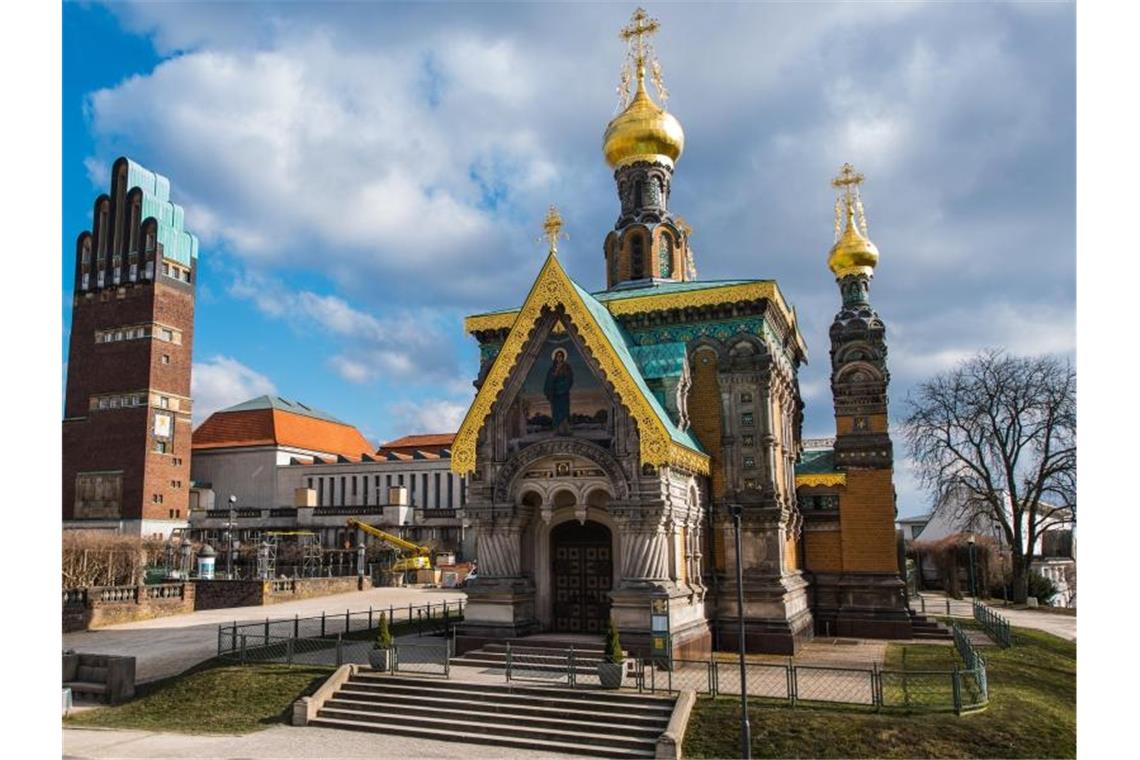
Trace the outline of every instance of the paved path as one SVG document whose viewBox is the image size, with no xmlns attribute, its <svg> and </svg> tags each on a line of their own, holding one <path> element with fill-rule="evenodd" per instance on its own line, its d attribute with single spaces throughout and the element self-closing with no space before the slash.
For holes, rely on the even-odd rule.
<svg viewBox="0 0 1140 760">
<path fill-rule="evenodd" d="M 149 760 L 162 760 L 166 758 L 237 758 L 254 760 L 292 758 L 312 759 L 413 758 L 419 757 L 467 760 L 471 758 L 512 760 L 565 758 L 562 754 L 519 749 L 438 741 L 418 738 L 314 727 L 275 726 L 262 731 L 240 736 L 215 736 L 160 733 L 146 731 L 63 728 L 63 758 L 145 758 Z"/>
<path fill-rule="evenodd" d="M 992 610 L 1008 619 L 1013 626 L 1037 629 L 1071 641 L 1076 641 L 1077 625 L 1077 616 L 1037 610 L 1004 608 L 1000 605 L 988 605 Z M 919 595 L 925 600 L 926 615 L 945 616 L 947 597 L 942 593 L 923 592 Z M 950 617 L 973 617 L 972 604 L 968 599 L 958 600 L 950 599 Z M 915 609 L 921 610 L 915 601 Z"/>
<path fill-rule="evenodd" d="M 416 605 L 466 599 L 462 591 L 441 589 L 391 588 L 387 587 L 269 605 L 203 611 L 118 625 L 91 631 L 63 634 L 63 648 L 92 653 L 132 655 L 136 657 L 136 680 L 140 683 L 177 674 L 217 653 L 218 625 L 223 623 L 263 621 L 267 616 L 271 619 L 318 615 L 323 611 L 342 614 L 346 610 L 366 610 L 370 605 L 378 609 L 391 605 L 407 607 L 409 603 Z"/>
</svg>

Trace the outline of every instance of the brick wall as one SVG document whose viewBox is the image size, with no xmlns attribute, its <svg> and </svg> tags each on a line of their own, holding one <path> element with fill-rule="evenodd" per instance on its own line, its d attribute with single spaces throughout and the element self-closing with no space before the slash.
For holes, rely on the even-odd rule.
<svg viewBox="0 0 1140 760">
<path fill-rule="evenodd" d="M 846 474 L 846 486 L 840 496 L 840 522 L 842 534 L 842 567 L 843 571 L 897 573 L 895 511 L 891 469 L 847 469 Z"/>
<path fill-rule="evenodd" d="M 839 572 L 843 569 L 842 560 L 842 537 L 840 531 L 805 531 L 803 537 L 805 561 L 805 570 L 821 572 Z"/>
<path fill-rule="evenodd" d="M 359 590 L 368 589 L 372 587 L 371 579 L 367 577 L 361 579 L 357 577 L 339 577 L 337 578 L 319 578 L 297 579 L 289 584 L 290 589 L 272 590 L 272 582 L 265 596 L 264 605 L 309 598 L 353 592 Z"/>
<path fill-rule="evenodd" d="M 712 350 L 698 350 L 694 355 L 692 371 L 692 383 L 688 403 L 688 410 L 693 433 L 710 457 L 712 499 L 721 499 L 725 492 L 725 477 L 722 440 L 723 432 L 722 411 L 716 355 Z"/>
<path fill-rule="evenodd" d="M 259 606 L 264 603 L 266 582 L 258 580 L 200 580 L 195 582 L 195 610 L 204 610 L 250 606 Z"/>
</svg>

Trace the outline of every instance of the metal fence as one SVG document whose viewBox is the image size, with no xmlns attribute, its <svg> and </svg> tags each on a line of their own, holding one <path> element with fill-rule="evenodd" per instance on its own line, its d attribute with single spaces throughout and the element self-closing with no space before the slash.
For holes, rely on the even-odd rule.
<svg viewBox="0 0 1140 760">
<path fill-rule="evenodd" d="M 273 663 L 292 665 L 310 665 L 339 666 L 348 663 L 367 664 L 374 644 L 371 640 L 345 639 L 340 633 L 331 638 L 302 638 L 255 635 L 243 633 L 231 638 L 229 632 L 221 632 L 220 641 L 229 648 L 220 656 L 225 660 L 239 664 Z M 394 672 L 441 675 L 447 679 L 450 675 L 451 639 L 444 638 L 437 643 L 394 643 L 388 667 Z"/>
<path fill-rule="evenodd" d="M 451 627 L 462 620 L 464 607 L 463 600 L 404 606 L 370 607 L 366 610 L 335 612 L 324 611 L 318 616 L 271 619 L 267 617 L 264 621 L 222 624 L 218 630 L 218 656 L 233 655 L 241 636 L 246 636 L 249 641 L 259 640 L 265 645 L 273 639 L 328 639 L 341 635 L 351 639 L 360 639 L 378 627 L 381 614 L 386 617 L 390 626 L 402 629 L 399 633 L 416 633 L 420 635 L 432 635 L 449 632 Z"/>
<path fill-rule="evenodd" d="M 749 662 L 745 664 L 744 687 L 750 696 L 785 701 L 791 706 L 822 703 L 860 705 L 875 709 L 894 708 L 910 711 L 952 711 L 957 713 L 986 705 L 988 698 L 984 661 L 977 657 L 974 665 L 966 669 L 934 671 L 889 670 L 880 668 L 877 664 L 863 668 L 797 664 L 790 660 L 786 662 Z M 689 689 L 700 694 L 717 695 L 739 695 L 741 691 L 741 675 L 739 662 L 724 660 L 673 660 L 671 668 L 661 669 L 650 663 L 638 661 L 636 668 L 636 684 L 641 692 L 674 692 Z"/>
<path fill-rule="evenodd" d="M 1004 647 L 1012 646 L 1012 638 L 1009 621 L 989 608 L 975 600 L 973 604 L 973 617 L 997 643 Z"/>
</svg>

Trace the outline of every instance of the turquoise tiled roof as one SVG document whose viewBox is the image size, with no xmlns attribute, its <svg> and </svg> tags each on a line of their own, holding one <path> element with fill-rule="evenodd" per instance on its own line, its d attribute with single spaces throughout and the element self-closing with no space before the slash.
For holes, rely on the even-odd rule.
<svg viewBox="0 0 1140 760">
<path fill-rule="evenodd" d="M 222 410 L 221 413 L 272 409 L 284 411 L 342 425 L 348 424 L 327 413 L 307 406 L 301 402 L 288 400 L 278 396 L 263 395 Z"/>
<path fill-rule="evenodd" d="M 739 279 L 735 280 L 699 280 L 680 282 L 658 282 L 638 287 L 622 288 L 611 290 L 604 290 L 593 293 L 593 297 L 602 302 L 607 302 L 621 299 L 717 288 L 768 281 L 753 279 Z"/>
<path fill-rule="evenodd" d="M 138 186 L 143 192 L 142 200 L 141 219 L 153 217 L 157 220 L 157 240 L 163 247 L 164 257 L 189 267 L 198 254 L 198 237 L 183 229 L 184 217 L 184 208 L 169 201 L 170 183 L 167 178 L 149 170 L 128 158 L 127 190 Z"/>
<path fill-rule="evenodd" d="M 685 342 L 667 342 L 650 345 L 630 345 L 630 351 L 642 374 L 647 379 L 656 379 L 666 377 L 679 377 L 682 373 L 687 354 Z"/>
<path fill-rule="evenodd" d="M 834 449 L 829 449 L 804 450 L 801 455 L 801 461 L 795 465 L 795 475 L 819 474 L 836 472 L 834 457 Z"/>
<path fill-rule="evenodd" d="M 656 396 L 649 388 L 638 364 L 630 350 L 632 342 L 625 330 L 616 321 L 604 305 L 593 296 L 571 280 L 572 284 L 599 325 L 602 331 L 660 421 L 664 424 L 671 438 L 674 442 L 704 454 L 703 448 L 689 433 L 680 431 L 673 422 Z"/>
</svg>

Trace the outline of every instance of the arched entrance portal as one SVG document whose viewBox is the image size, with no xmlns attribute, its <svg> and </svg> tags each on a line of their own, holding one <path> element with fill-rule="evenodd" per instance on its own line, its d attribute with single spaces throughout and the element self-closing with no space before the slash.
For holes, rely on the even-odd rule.
<svg viewBox="0 0 1140 760">
<path fill-rule="evenodd" d="M 553 607 L 552 621 L 554 631 L 582 633 L 600 633 L 605 631 L 609 615 L 610 603 L 609 592 L 612 588 L 613 555 L 610 530 L 602 524 L 592 521 L 582 523 L 573 520 L 554 526 L 550 535 L 552 565 Z"/>
</svg>

